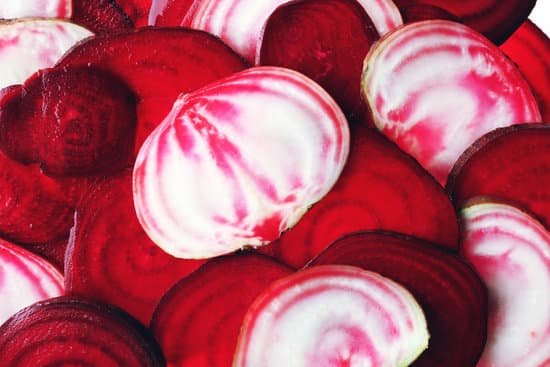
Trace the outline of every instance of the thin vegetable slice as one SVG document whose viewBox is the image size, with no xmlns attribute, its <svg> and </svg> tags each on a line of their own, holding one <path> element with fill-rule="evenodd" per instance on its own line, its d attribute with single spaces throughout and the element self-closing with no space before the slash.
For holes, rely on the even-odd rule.
<svg viewBox="0 0 550 367">
<path fill-rule="evenodd" d="M 148 24 L 149 9 L 150 9 L 152 4 L 152 0 L 115 0 L 117 4 L 128 16 L 133 22 L 136 27 L 140 27 L 147 26 Z"/>
<path fill-rule="evenodd" d="M 358 2 L 365 10 L 367 14 L 374 24 L 380 36 L 383 36 L 387 33 L 397 28 L 403 24 L 403 20 L 400 11 L 393 0 L 358 0 Z"/>
<path fill-rule="evenodd" d="M 10 19 L 34 17 L 56 18 L 65 19 L 70 17 L 72 12 L 72 0 L 23 0 L 11 1 L 7 0 L 0 3 L 0 19 Z"/>
<path fill-rule="evenodd" d="M 113 0 L 73 0 L 73 12 L 71 18 L 73 22 L 80 24 L 97 34 L 111 33 L 126 29 L 133 28 L 133 24 L 131 20 Z"/>
</svg>

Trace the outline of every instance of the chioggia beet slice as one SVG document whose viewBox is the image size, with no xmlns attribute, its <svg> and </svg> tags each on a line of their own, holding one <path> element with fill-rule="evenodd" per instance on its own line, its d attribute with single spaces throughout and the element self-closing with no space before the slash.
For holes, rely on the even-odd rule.
<svg viewBox="0 0 550 367">
<path fill-rule="evenodd" d="M 485 196 L 498 198 L 509 201 L 535 214 L 546 228 L 550 228 L 550 125 L 544 124 L 527 124 L 498 129 L 485 135 L 475 142 L 460 158 L 452 170 L 447 186 L 447 190 L 451 195 L 457 208 L 463 207 L 468 200 L 477 196 Z"/>
<path fill-rule="evenodd" d="M 380 37 L 402 25 L 403 21 L 400 11 L 393 0 L 356 0 L 363 7 L 375 26 Z"/>
<path fill-rule="evenodd" d="M 154 309 L 165 292 L 173 285 L 201 265 L 202 261 L 177 259 L 165 253 L 148 238 L 137 220 L 133 203 L 131 180 L 133 175 L 130 169 L 108 178 L 94 186 L 76 212 L 65 264 L 65 282 L 67 293 L 83 296 L 119 306 L 147 326 Z"/>
<path fill-rule="evenodd" d="M 312 80 L 292 70 L 275 67 L 254 67 L 178 98 L 172 110 L 142 146 L 134 167 L 134 201 L 140 222 L 149 236 L 165 251 L 177 257 L 188 258 L 206 258 L 232 252 L 245 246 L 260 246 L 277 239 L 281 233 L 296 224 L 310 206 L 326 195 L 339 177 L 348 155 L 349 145 L 348 124 L 341 110 L 330 96 Z"/>
<path fill-rule="evenodd" d="M 5 0 L 0 3 L 0 19 L 11 19 L 31 17 L 60 18 L 70 18 L 72 11 L 72 0 L 19 0 L 15 1 Z"/>
<path fill-rule="evenodd" d="M 490 302 L 487 344 L 477 367 L 547 367 L 550 359 L 550 234 L 541 224 L 527 214 L 512 206 L 487 201 L 469 205 L 462 210 L 464 228 L 461 253 L 475 268 L 489 289 Z"/>
<path fill-rule="evenodd" d="M 133 22 L 115 2 L 115 0 L 73 0 L 73 10 L 71 20 L 76 23 L 80 24 L 93 31 L 94 33 L 101 34 L 117 32 L 124 29 L 134 28 Z"/>
<path fill-rule="evenodd" d="M 76 24 L 67 21 L 48 19 L 32 19 L 0 23 L 0 89 L 15 84 L 21 84 L 36 71 L 53 66 L 69 48 L 79 41 L 92 35 L 90 31 Z M 6 3 L 16 4 L 17 2 L 6 1 Z"/>
<path fill-rule="evenodd" d="M 478 33 L 459 23 L 443 20 L 430 20 L 409 24 L 389 34 L 372 48 L 365 60 L 362 89 L 373 114 L 374 123 L 382 132 L 419 161 L 440 183 L 445 184 L 449 171 L 461 153 L 479 137 L 495 128 L 514 124 L 541 121 L 541 114 L 529 86 L 515 66 L 499 49 Z"/>
<path fill-rule="evenodd" d="M 359 125 L 354 125 L 351 132 L 351 141 L 350 154 L 344 170 L 334 188 L 308 211 L 295 227 L 283 233 L 280 239 L 257 250 L 275 257 L 286 263 L 298 268 L 304 265 L 334 241 L 344 235 L 359 231 L 378 229 L 399 232 L 423 238 L 451 249 L 457 249 L 458 241 L 458 226 L 455 211 L 451 202 L 441 187 L 414 159 L 403 152 L 378 132 Z"/>
<path fill-rule="evenodd" d="M 247 309 L 257 296 L 271 283 L 293 273 L 292 269 L 269 258 L 255 253 L 239 253 L 210 260 L 196 271 L 176 284 L 162 299 L 153 316 L 151 327 L 155 336 L 160 343 L 169 365 L 173 367 L 208 367 L 231 366 L 241 325 Z"/>
<path fill-rule="evenodd" d="M 32 253 L 18 246 L 0 239 L 0 298 L 2 301 L 0 305 L 0 325 L 18 311 L 34 303 L 42 300 L 59 296 L 64 293 L 63 277 L 53 266 L 43 259 Z"/>
<path fill-rule="evenodd" d="M 123 311 L 106 304 L 97 303 L 85 299 L 65 296 L 36 303 L 18 312 L 0 327 L 0 352 L 3 366 L 90 366 L 165 367 L 166 363 L 158 346 L 149 331 Z"/>
<path fill-rule="evenodd" d="M 326 265 L 300 271 L 272 284 L 253 303 L 246 314 L 235 355 L 233 367 L 262 366 L 266 367 L 285 366 L 291 367 L 322 366 L 408 366 L 428 345 L 429 336 L 423 311 L 411 294 L 403 287 L 395 282 L 376 273 L 366 271 L 356 267 L 337 265 Z"/>
<path fill-rule="evenodd" d="M 410 291 L 424 311 L 430 335 L 430 343 L 428 349 L 410 366 L 421 367 L 438 367 L 442 366 L 455 367 L 474 367 L 485 345 L 488 302 L 486 288 L 470 266 L 456 255 L 450 253 L 431 243 L 411 237 L 389 232 L 363 232 L 343 237 L 335 242 L 310 263 L 308 267 L 335 264 L 355 266 L 378 273 L 401 284 Z"/>
</svg>

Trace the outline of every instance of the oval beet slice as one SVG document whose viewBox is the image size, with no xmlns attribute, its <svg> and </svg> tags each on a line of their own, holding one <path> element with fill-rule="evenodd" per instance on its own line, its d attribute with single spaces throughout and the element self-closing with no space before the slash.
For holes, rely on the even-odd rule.
<svg viewBox="0 0 550 367">
<path fill-rule="evenodd" d="M 21 0 L 17 1 L 3 1 L 0 5 L 0 19 L 10 19 L 36 17 L 55 18 L 70 18 L 72 11 L 72 0 Z"/>
<path fill-rule="evenodd" d="M 133 28 L 133 24 L 131 20 L 115 2 L 114 0 L 72 0 L 73 10 L 71 20 L 76 23 L 84 26 L 97 34 L 110 33 L 124 29 Z"/>
<path fill-rule="evenodd" d="M 442 20 L 430 20 L 407 25 L 390 34 L 372 47 L 365 61 L 363 81 L 363 91 L 372 112 L 375 124 L 382 132 L 419 161 L 440 183 L 444 184 L 451 167 L 462 152 L 479 137 L 495 128 L 515 124 L 541 121 L 540 111 L 529 86 L 512 62 L 495 46 L 478 33 L 458 23 Z"/>
<path fill-rule="evenodd" d="M 167 366 L 157 344 L 147 330 L 135 320 L 121 310 L 108 305 L 72 297 L 60 297 L 36 303 L 20 311 L 0 327 L 0 355 L 5 366 L 53 366 L 57 365 L 90 366 L 160 367 Z"/>
<path fill-rule="evenodd" d="M 301 72 L 317 82 L 334 97 L 348 117 L 367 114 L 366 107 L 360 92 L 360 85 L 363 60 L 371 46 L 379 37 L 374 25 L 362 7 L 355 0 L 299 0 L 278 7 L 267 20 L 261 39 L 261 45 L 256 63 L 262 65 L 269 65 L 285 67 Z"/>
<path fill-rule="evenodd" d="M 84 200 L 84 204 L 77 209 L 68 251 L 65 271 L 66 289 L 69 294 L 79 295 L 116 305 L 125 310 L 143 323 L 148 324 L 154 309 L 165 292 L 174 284 L 197 268 L 203 262 L 177 259 L 165 253 L 149 239 L 138 222 L 133 203 L 131 180 L 131 171 L 124 171 L 101 182 L 94 186 Z"/>
<path fill-rule="evenodd" d="M 477 367 L 499 366 L 504 367 L 527 366 L 547 366 L 550 359 L 550 275 L 550 234 L 541 224 L 527 214 L 511 206 L 488 201 L 470 205 L 461 211 L 464 227 L 461 253 L 474 267 L 489 289 L 490 302 L 487 345 Z"/>
<path fill-rule="evenodd" d="M 299 367 L 320 366 L 408 366 L 428 345 L 429 337 L 423 312 L 413 296 L 402 286 L 389 279 L 356 267 L 336 265 L 326 265 L 300 271 L 272 284 L 252 304 L 245 317 L 234 359 L 233 367 L 246 367 L 263 366 L 267 367 L 288 366 Z"/>
<path fill-rule="evenodd" d="M 546 227 L 550 228 L 550 163 L 550 126 L 545 124 L 528 124 L 499 129 L 487 134 L 475 142 L 460 158 L 452 170 L 446 190 L 451 194 L 456 206 L 460 208 L 470 199 L 477 196 L 485 196 L 503 199 L 511 202 L 534 213 Z"/>
<path fill-rule="evenodd" d="M 245 313 L 252 302 L 269 284 L 292 273 L 293 270 L 267 257 L 252 253 L 242 253 L 210 260 L 196 271 L 176 284 L 162 299 L 153 316 L 151 327 L 155 336 L 159 342 L 170 366 L 179 367 L 187 366 L 202 367 L 230 366 L 234 354 L 238 336 Z"/>
<path fill-rule="evenodd" d="M 432 244 L 411 237 L 390 233 L 365 232 L 344 237 L 334 243 L 307 266 L 313 267 L 318 265 L 335 264 L 352 265 L 378 273 L 397 282 L 410 291 L 422 308 L 426 316 L 430 338 L 429 348 L 411 365 L 428 367 L 445 366 L 454 367 L 475 366 L 485 344 L 487 315 L 487 296 L 485 287 L 479 278 L 469 266 L 455 255 L 447 252 Z"/>
<path fill-rule="evenodd" d="M 355 125 L 352 129 L 350 154 L 343 172 L 335 186 L 322 200 L 315 204 L 293 228 L 283 234 L 279 240 L 257 250 L 275 257 L 286 263 L 300 268 L 334 241 L 342 236 L 356 231 L 380 229 L 404 233 L 429 240 L 451 249 L 457 248 L 458 240 L 458 228 L 456 214 L 451 202 L 441 187 L 411 158 L 375 130 Z"/>
</svg>

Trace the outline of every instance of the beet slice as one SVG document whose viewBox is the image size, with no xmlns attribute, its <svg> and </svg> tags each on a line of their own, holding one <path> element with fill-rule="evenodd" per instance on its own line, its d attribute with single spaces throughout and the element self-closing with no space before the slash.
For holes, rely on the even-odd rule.
<svg viewBox="0 0 550 367">
<path fill-rule="evenodd" d="M 114 0 L 72 0 L 73 11 L 71 18 L 73 22 L 84 26 L 97 34 L 107 33 L 111 33 L 119 30 L 133 28 L 133 24 L 131 20 L 115 2 Z"/>
<path fill-rule="evenodd" d="M 547 366 L 550 359 L 550 276 L 550 234 L 541 224 L 527 214 L 512 206 L 491 202 L 482 202 L 469 205 L 461 211 L 464 225 L 461 253 L 474 267 L 488 287 L 490 301 L 487 344 L 477 367 L 499 366 L 504 367 L 527 366 Z"/>
<path fill-rule="evenodd" d="M 246 68 L 246 63 L 226 45 L 213 36 L 203 32 L 185 29 L 162 29 L 145 28 L 138 30 L 94 37 L 74 48 L 60 61 L 59 66 L 84 66 L 88 65 L 108 70 L 121 79 L 135 92 L 139 100 L 138 109 L 138 120 L 136 140 L 136 152 L 149 134 L 163 119 L 170 110 L 176 98 L 182 93 L 186 93 Z"/>
<path fill-rule="evenodd" d="M 91 366 L 159 367 L 166 366 L 163 356 L 152 335 L 139 323 L 121 310 L 108 305 L 73 297 L 59 297 L 54 299 L 38 302 L 20 311 L 0 327 L 0 353 L 3 363 L 7 366 L 52 366 L 56 365 Z"/>
<path fill-rule="evenodd" d="M 447 190 L 451 195 L 457 208 L 463 207 L 468 200 L 477 196 L 484 196 L 504 199 L 535 214 L 546 228 L 550 228 L 550 172 L 550 125 L 544 124 L 527 124 L 498 129 L 485 135 L 479 139 L 462 155 L 453 168 L 447 186 Z"/>
<path fill-rule="evenodd" d="M 421 3 L 412 3 L 404 6 L 400 9 L 402 14 L 404 23 L 409 23 L 427 20 L 440 19 L 458 22 L 459 21 L 458 17 L 439 7 L 433 5 Z"/>
<path fill-rule="evenodd" d="M 393 0 L 356 0 L 363 7 L 375 26 L 380 36 L 382 36 L 391 31 L 397 28 L 403 24 L 403 20 L 399 9 Z"/>
<path fill-rule="evenodd" d="M 531 21 L 527 20 L 505 43 L 499 47 L 517 66 L 531 87 L 533 92 L 539 103 L 539 107 L 542 115 L 543 121 L 550 121 L 550 40 L 546 34 L 542 31 Z"/>
<path fill-rule="evenodd" d="M 177 26 L 181 25 L 189 9 L 195 2 L 195 0 L 151 0 L 151 7 L 149 13 L 149 25 L 153 25 L 157 27 Z"/>
<path fill-rule="evenodd" d="M 152 4 L 152 0 L 115 0 L 116 3 L 133 22 L 136 27 L 140 27 L 147 26 L 148 24 L 149 11 Z"/>
<path fill-rule="evenodd" d="M 326 265 L 300 271 L 273 283 L 252 304 L 245 317 L 234 359 L 233 367 L 320 366 L 407 366 L 427 348 L 429 336 L 423 311 L 410 293 L 399 284 L 378 274 L 350 266 Z"/>
<path fill-rule="evenodd" d="M 68 18 L 71 16 L 72 8 L 72 0 L 19 0 L 17 1 L 3 1 L 0 4 L 0 19 L 11 19 L 35 17 L 54 18 Z"/>
<path fill-rule="evenodd" d="M 382 132 L 415 158 L 443 185 L 452 166 L 464 150 L 479 137 L 495 128 L 515 124 L 541 121 L 540 111 L 528 84 L 514 65 L 499 49 L 478 33 L 459 23 L 443 20 L 430 20 L 408 24 L 385 37 L 371 49 L 365 61 L 363 81 L 363 91 L 373 115 L 375 124 Z"/>
<path fill-rule="evenodd" d="M 65 255 L 68 243 L 68 237 L 60 240 L 55 240 L 48 242 L 44 243 L 32 244 L 27 244 L 23 246 L 26 250 L 38 255 L 46 260 L 62 273 L 64 273 Z"/>
<path fill-rule="evenodd" d="M 401 151 L 391 142 L 374 130 L 357 125 L 352 128 L 350 154 L 343 172 L 334 188 L 308 211 L 295 227 L 284 233 L 279 240 L 257 250 L 275 257 L 286 263 L 296 267 L 301 267 L 339 237 L 356 231 L 380 229 L 405 233 L 438 243 L 447 248 L 456 249 L 458 242 L 458 228 L 456 215 L 451 202 L 441 187 L 412 158 Z"/>
<path fill-rule="evenodd" d="M 154 309 L 165 292 L 178 281 L 201 265 L 202 261 L 176 259 L 165 253 L 148 238 L 138 222 L 133 203 L 131 179 L 133 174 L 130 169 L 104 180 L 91 189 L 82 206 L 77 209 L 67 255 L 65 271 L 65 283 L 68 294 L 79 295 L 116 305 L 125 310 L 143 323 L 148 324 Z"/>
<path fill-rule="evenodd" d="M 310 267 L 329 264 L 339 264 L 357 266 L 367 270 L 376 272 L 399 283 L 409 290 L 421 306 L 425 313 L 430 334 L 430 346 L 411 366 L 423 366 L 427 367 L 444 366 L 454 367 L 475 366 L 485 344 L 487 315 L 487 294 L 484 285 L 472 269 L 456 255 L 449 253 L 430 243 L 417 239 L 394 233 L 364 232 L 344 237 L 335 242 L 308 265 Z"/>
<path fill-rule="evenodd" d="M 230 366 L 232 361 L 238 336 L 245 313 L 252 302 L 270 283 L 292 273 L 292 269 L 269 258 L 255 253 L 240 253 L 210 260 L 196 271 L 176 284 L 162 299 L 153 316 L 151 327 L 164 352 L 169 365 L 174 367 L 187 366 L 201 367 Z"/>
</svg>

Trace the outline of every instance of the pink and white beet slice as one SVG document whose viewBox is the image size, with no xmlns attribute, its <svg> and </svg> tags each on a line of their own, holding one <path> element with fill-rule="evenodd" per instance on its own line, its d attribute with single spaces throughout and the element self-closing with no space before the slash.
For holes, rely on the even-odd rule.
<svg viewBox="0 0 550 367">
<path fill-rule="evenodd" d="M 0 19 L 12 19 L 28 17 L 66 18 L 65 19 L 71 18 L 72 10 L 72 0 L 5 0 L 0 3 Z"/>
<path fill-rule="evenodd" d="M 475 268 L 488 287 L 490 303 L 488 326 L 488 341 L 477 367 L 497 366 L 502 367 L 547 367 L 550 360 L 550 275 L 550 234 L 542 225 L 529 215 L 514 207 L 504 204 L 489 202 L 481 202 L 467 207 L 461 211 L 465 228 L 461 253 Z"/>
<path fill-rule="evenodd" d="M 315 366 L 408 366 L 428 345 L 429 336 L 423 311 L 411 294 L 399 284 L 376 273 L 345 265 L 326 265 L 309 268 L 277 281 L 267 288 L 250 307 L 244 320 L 235 355 L 233 367 L 261 366 L 265 367 L 284 366 L 288 367 Z"/>
<path fill-rule="evenodd" d="M 288 69 L 273 67 L 255 67 L 233 75 L 179 98 L 166 118 L 153 132 L 140 149 L 134 169 L 134 200 L 139 221 L 151 239 L 167 252 L 180 258 L 205 258 L 231 252 L 246 246 L 258 246 L 272 241 L 298 221 L 310 206 L 322 198 L 333 186 L 341 173 L 349 152 L 349 132 L 346 119 L 334 100 L 319 86 L 307 77 Z"/>
</svg>

